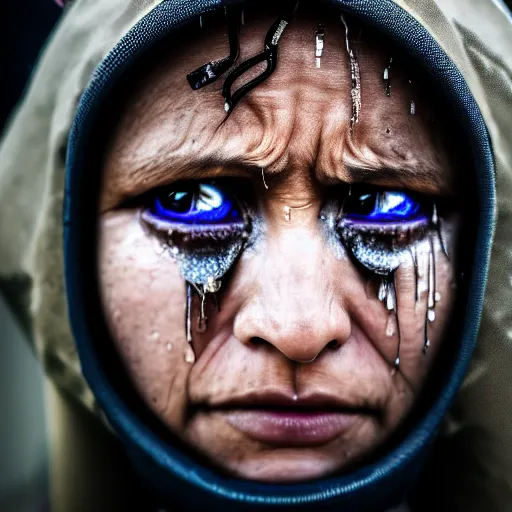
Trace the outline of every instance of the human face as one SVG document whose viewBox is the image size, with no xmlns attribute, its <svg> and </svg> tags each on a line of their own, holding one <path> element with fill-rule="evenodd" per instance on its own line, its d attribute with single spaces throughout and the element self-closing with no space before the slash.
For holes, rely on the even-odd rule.
<svg viewBox="0 0 512 512">
<path fill-rule="evenodd" d="M 105 315 L 116 346 L 135 387 L 149 407 L 175 434 L 218 466 L 242 478 L 276 482 L 298 481 L 321 477 L 353 465 L 384 443 L 403 421 L 420 394 L 443 339 L 454 300 L 454 267 L 459 220 L 456 209 L 443 206 L 456 190 L 458 165 L 446 118 L 439 112 L 419 72 L 409 68 L 389 43 L 369 29 L 352 26 L 349 38 L 357 52 L 361 85 L 361 108 L 357 124 L 352 121 L 351 76 L 343 23 L 330 13 L 299 11 L 279 42 L 279 64 L 275 73 L 242 100 L 225 121 L 220 82 L 193 92 L 185 76 L 201 65 L 226 54 L 225 34 L 213 20 L 201 33 L 182 38 L 180 50 L 171 50 L 131 92 L 109 146 L 104 163 L 99 222 L 101 291 Z M 180 218 L 192 207 L 187 197 L 206 209 L 217 201 L 214 212 L 233 201 L 222 222 L 242 227 L 225 243 L 203 234 L 192 250 L 181 234 L 168 246 Z M 187 343 L 185 313 L 187 281 L 205 246 L 211 258 L 223 253 L 217 311 L 212 294 L 205 294 L 206 329 L 197 329 L 202 299 L 192 285 L 191 346 Z M 241 29 L 241 62 L 262 50 L 262 41 L 275 16 L 254 14 Z M 325 45 L 320 68 L 315 66 L 314 45 L 318 22 L 325 26 Z M 383 72 L 393 55 L 390 96 L 386 96 Z M 205 223 L 187 224 L 193 239 Z M 441 238 L 451 257 L 443 255 Z"/>
</svg>

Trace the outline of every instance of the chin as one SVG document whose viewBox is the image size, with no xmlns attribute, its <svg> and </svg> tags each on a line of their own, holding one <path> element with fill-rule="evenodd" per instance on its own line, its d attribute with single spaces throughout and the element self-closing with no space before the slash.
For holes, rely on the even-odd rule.
<svg viewBox="0 0 512 512">
<path fill-rule="evenodd" d="M 236 476 L 243 479 L 271 483 L 298 483 L 326 477 L 342 469 L 347 463 L 344 453 L 327 455 L 311 449 L 274 448 L 245 458 L 233 464 L 227 469 Z M 333 455 L 339 455 L 336 460 Z"/>
</svg>

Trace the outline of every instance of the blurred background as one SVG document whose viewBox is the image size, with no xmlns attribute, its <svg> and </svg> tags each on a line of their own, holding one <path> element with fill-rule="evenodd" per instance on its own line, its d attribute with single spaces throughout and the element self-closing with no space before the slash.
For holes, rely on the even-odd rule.
<svg viewBox="0 0 512 512">
<path fill-rule="evenodd" d="M 42 512 L 48 510 L 48 458 L 46 420 L 44 410 L 42 373 L 27 340 L 23 339 L 22 333 L 2 297 L 0 295 L 0 512 Z M 52 0 L 1 0 L 0 5 L 0 65 L 2 80 L 0 88 L 0 135 L 4 130 L 16 104 L 22 96 L 26 84 L 31 74 L 38 56 L 62 11 Z"/>
</svg>

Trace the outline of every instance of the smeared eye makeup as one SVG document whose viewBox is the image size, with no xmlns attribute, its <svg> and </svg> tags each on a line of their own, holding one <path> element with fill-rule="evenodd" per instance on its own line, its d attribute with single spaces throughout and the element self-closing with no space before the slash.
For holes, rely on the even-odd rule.
<svg viewBox="0 0 512 512">
<path fill-rule="evenodd" d="M 388 190 L 357 186 L 351 189 L 341 204 L 336 226 L 339 239 L 356 261 L 367 270 L 382 278 L 376 295 L 390 313 L 395 313 L 398 341 L 397 352 L 394 364 L 395 368 L 399 368 L 401 337 L 397 297 L 397 286 L 396 273 L 402 263 L 412 262 L 415 286 L 415 302 L 420 300 L 419 286 L 420 276 L 418 265 L 418 247 L 426 248 L 428 265 L 426 274 L 427 286 L 427 300 L 424 327 L 424 339 L 423 350 L 425 354 L 430 346 L 428 325 L 436 320 L 435 305 L 441 298 L 437 290 L 436 256 L 435 245 L 436 237 L 444 255 L 448 257 L 441 227 L 441 220 L 436 203 L 433 199 L 406 191 Z"/>
<path fill-rule="evenodd" d="M 402 261 L 408 256 L 411 245 L 424 238 L 429 226 L 429 218 L 431 214 L 432 203 L 410 193 L 399 191 L 390 191 L 374 189 L 361 189 L 355 188 L 344 200 L 337 225 L 337 231 L 343 243 L 361 265 L 370 271 L 378 275 L 387 276 L 396 270 Z"/>
<path fill-rule="evenodd" d="M 215 181 L 192 181 L 180 182 L 155 190 L 148 198 L 146 207 L 141 214 L 141 219 L 150 230 L 161 240 L 171 256 L 176 259 L 187 287 L 186 334 L 189 343 L 186 359 L 189 363 L 194 363 L 195 357 L 191 348 L 192 332 L 191 312 L 193 295 L 197 294 L 200 299 L 200 313 L 196 327 L 197 332 L 204 332 L 207 326 L 206 307 L 207 294 L 212 294 L 215 302 L 218 307 L 216 295 L 222 284 L 222 279 L 234 264 L 241 253 L 251 228 L 251 223 L 243 204 L 233 193 L 226 179 Z"/>
</svg>

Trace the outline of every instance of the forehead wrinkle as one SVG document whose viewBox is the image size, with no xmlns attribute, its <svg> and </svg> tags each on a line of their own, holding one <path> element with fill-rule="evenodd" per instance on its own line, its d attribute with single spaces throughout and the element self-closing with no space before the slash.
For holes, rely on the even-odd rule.
<svg viewBox="0 0 512 512">
<path fill-rule="evenodd" d="M 292 81 L 278 87 L 277 96 L 264 90 L 250 97 L 246 106 L 260 122 L 261 130 L 245 154 L 239 157 L 249 164 L 256 164 L 264 168 L 269 174 L 295 170 L 308 170 L 309 174 L 315 168 L 322 143 L 326 116 L 334 109 L 338 121 L 341 113 L 342 118 L 348 118 L 343 102 L 339 102 L 339 88 L 337 91 L 338 97 L 330 93 L 330 86 L 318 90 L 318 83 L 307 82 L 299 84 Z M 241 118 L 243 123 L 251 121 L 242 114 Z"/>
<path fill-rule="evenodd" d="M 182 95 L 176 93 L 190 65 L 177 66 L 180 73 L 168 72 L 168 62 L 155 75 L 159 84 L 144 83 L 143 91 L 147 94 L 137 94 L 138 108 L 128 107 L 132 117 L 139 116 L 144 122 L 134 122 L 130 129 L 140 137 L 132 137 L 131 146 L 115 164 L 123 182 L 123 191 L 154 187 L 163 180 L 169 181 L 173 170 L 184 173 L 188 176 L 198 176 L 212 162 L 235 168 L 237 164 L 263 168 L 268 174 L 288 172 L 292 169 L 314 169 L 318 178 L 348 181 L 354 178 L 347 172 L 347 166 L 366 170 L 377 177 L 377 169 L 394 168 L 412 171 L 402 175 L 413 177 L 413 173 L 426 175 L 431 174 L 432 181 L 439 182 L 443 177 L 435 158 L 428 162 L 424 154 L 417 162 L 399 161 L 387 155 L 377 139 L 371 149 L 364 138 L 350 137 L 348 125 L 351 112 L 347 61 L 342 31 L 335 37 L 340 38 L 339 51 L 335 52 L 336 62 L 331 62 L 331 54 L 327 52 L 320 71 L 312 66 L 298 76 L 297 65 L 310 55 L 306 33 L 298 29 L 287 31 L 282 43 L 279 71 L 245 97 L 225 123 L 221 124 L 224 117 L 220 92 L 221 82 L 203 90 L 191 92 L 187 88 Z M 366 85 L 368 76 L 372 75 L 382 94 L 381 69 L 369 59 L 363 77 L 364 91 L 369 90 L 368 96 L 375 96 Z M 119 139 L 125 139 L 126 132 L 121 128 Z M 393 91 L 393 104 L 397 99 L 397 87 Z M 356 134 L 361 131 L 362 122 L 356 126 Z M 204 57 L 194 56 L 199 63 Z M 365 102 L 365 114 L 370 111 Z M 298 36 L 302 44 L 295 44 Z M 323 79 L 329 71 L 329 80 Z M 198 153 L 203 159 L 198 163 Z M 147 102 L 141 105 L 141 98 Z"/>
<path fill-rule="evenodd" d="M 316 136 L 309 137 L 300 114 L 301 106 L 300 102 L 301 92 L 293 88 L 278 96 L 268 93 L 249 95 L 244 103 L 238 106 L 220 131 L 225 130 L 224 137 L 221 141 L 222 153 L 218 155 L 220 160 L 224 154 L 233 159 L 238 159 L 245 165 L 262 168 L 269 174 L 282 173 L 298 166 L 300 161 L 302 167 L 310 167 L 315 155 Z M 237 133 L 242 135 L 239 139 L 232 137 L 230 131 L 235 125 Z"/>
<path fill-rule="evenodd" d="M 357 124 L 353 135 L 349 131 L 349 119 L 337 125 L 334 117 L 331 121 L 325 124 L 323 139 L 319 152 L 315 173 L 318 180 L 325 184 L 342 182 L 349 183 L 360 182 L 414 189 L 419 192 L 435 194 L 449 194 L 453 192 L 454 171 L 445 154 L 429 145 L 428 151 L 412 152 L 405 143 L 406 151 L 399 148 L 405 141 L 395 140 L 389 145 L 379 145 L 379 140 L 368 139 L 364 136 L 357 138 Z"/>
</svg>

